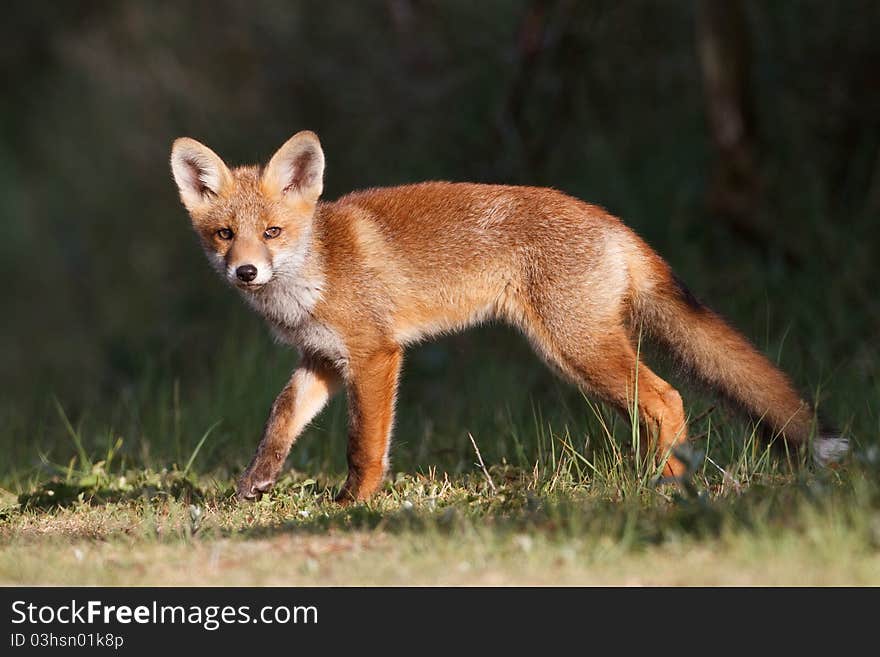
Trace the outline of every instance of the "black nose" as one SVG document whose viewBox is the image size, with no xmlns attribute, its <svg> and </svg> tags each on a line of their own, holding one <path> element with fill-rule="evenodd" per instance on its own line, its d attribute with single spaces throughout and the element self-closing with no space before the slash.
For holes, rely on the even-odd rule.
<svg viewBox="0 0 880 657">
<path fill-rule="evenodd" d="M 255 279 L 257 275 L 257 268 L 252 265 L 249 264 L 240 266 L 236 270 L 236 274 L 239 279 L 244 282 L 249 282 Z"/>
</svg>

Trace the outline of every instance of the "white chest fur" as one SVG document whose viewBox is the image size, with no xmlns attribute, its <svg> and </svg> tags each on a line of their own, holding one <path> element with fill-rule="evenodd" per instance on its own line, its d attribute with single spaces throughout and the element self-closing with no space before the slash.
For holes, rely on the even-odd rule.
<svg viewBox="0 0 880 657">
<path fill-rule="evenodd" d="M 327 358 L 343 369 L 347 366 L 348 356 L 343 340 L 335 329 L 315 318 L 312 312 L 323 294 L 323 283 L 322 279 L 296 278 L 286 276 L 277 278 L 255 293 L 245 293 L 246 298 L 251 306 L 264 317 L 278 340 L 291 345 L 303 352 L 317 355 Z"/>
</svg>

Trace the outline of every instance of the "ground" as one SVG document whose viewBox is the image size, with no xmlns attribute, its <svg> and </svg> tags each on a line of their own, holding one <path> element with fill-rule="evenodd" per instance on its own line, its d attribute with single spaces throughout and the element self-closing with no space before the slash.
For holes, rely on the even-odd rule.
<svg viewBox="0 0 880 657">
<path fill-rule="evenodd" d="M 875 463 L 852 463 L 846 471 L 814 471 L 809 465 L 783 465 L 764 451 L 766 466 L 742 461 L 739 472 L 723 474 L 696 454 L 691 482 L 686 487 L 656 479 L 653 466 L 630 464 L 628 455 L 613 450 L 602 465 L 590 464 L 577 451 L 563 443 L 553 462 L 540 463 L 531 471 L 502 464 L 453 477 L 432 471 L 421 475 L 399 474 L 371 502 L 343 508 L 330 501 L 340 481 L 315 480 L 295 472 L 287 474 L 273 494 L 252 505 L 232 499 L 233 480 L 221 481 L 178 471 L 106 474 L 103 463 L 93 464 L 91 474 L 54 479 L 18 497 L 7 494 L 0 521 L 0 580 L 1 584 L 160 585 L 880 585 L 880 504 Z"/>
</svg>

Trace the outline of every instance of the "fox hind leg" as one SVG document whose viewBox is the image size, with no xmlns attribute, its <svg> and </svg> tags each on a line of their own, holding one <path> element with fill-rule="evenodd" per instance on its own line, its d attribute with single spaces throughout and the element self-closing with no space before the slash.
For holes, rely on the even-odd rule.
<svg viewBox="0 0 880 657">
<path fill-rule="evenodd" d="M 561 371 L 586 393 L 612 405 L 625 416 L 630 416 L 637 399 L 638 422 L 647 430 L 648 439 L 640 442 L 645 452 L 656 436 L 656 457 L 659 462 L 666 461 L 663 472 L 664 476 L 681 477 L 686 473 L 686 465 L 673 455 L 675 447 L 687 441 L 687 430 L 684 409 L 680 395 L 671 385 L 657 375 L 640 360 L 622 326 L 619 331 L 585 340 L 578 340 L 579 348 L 568 347 L 549 336 L 541 336 L 536 340 L 539 350 L 555 369 Z"/>
</svg>

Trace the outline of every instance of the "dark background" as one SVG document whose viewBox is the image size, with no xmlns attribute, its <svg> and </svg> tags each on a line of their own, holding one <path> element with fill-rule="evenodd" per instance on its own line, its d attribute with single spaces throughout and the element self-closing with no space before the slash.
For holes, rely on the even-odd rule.
<svg viewBox="0 0 880 657">
<path fill-rule="evenodd" d="M 294 131 L 312 128 L 322 139 L 327 159 L 325 199 L 353 189 L 432 179 L 549 185 L 606 207 L 647 238 L 701 297 L 728 317 L 786 369 L 829 416 L 863 442 L 878 435 L 877 337 L 880 333 L 880 303 L 876 294 L 880 187 L 880 7 L 875 1 L 725 2 L 432 1 L 298 2 L 208 2 L 25 2 L 6 4 L 0 34 L 0 187 L 2 306 L 0 328 L 0 479 L 18 487 L 75 454 L 73 434 L 93 451 L 122 437 L 125 458 L 158 467 L 182 462 L 211 423 L 221 421 L 200 457 L 208 468 L 233 471 L 249 457 L 271 400 L 295 363 L 296 354 L 271 344 L 263 325 L 208 269 L 177 196 L 167 163 L 172 139 L 185 134 L 207 143 L 231 164 L 265 161 Z M 582 403 L 577 393 L 554 381 L 517 335 L 489 327 L 412 351 L 405 369 L 396 458 L 404 467 L 470 461 L 466 432 L 533 428 Z M 343 462 L 344 409 L 337 403 L 312 431 L 332 439 L 303 441 L 294 466 L 323 454 L 335 468 Z M 487 447 L 489 459 L 507 456 Z"/>
</svg>

